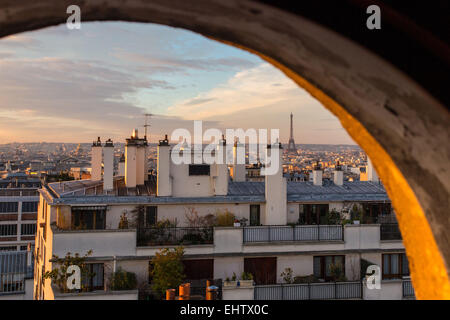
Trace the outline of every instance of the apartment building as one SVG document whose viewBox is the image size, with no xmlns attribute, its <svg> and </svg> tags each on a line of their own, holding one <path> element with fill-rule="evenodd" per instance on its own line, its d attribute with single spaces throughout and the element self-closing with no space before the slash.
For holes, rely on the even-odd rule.
<svg viewBox="0 0 450 320">
<path fill-rule="evenodd" d="M 172 147 L 167 139 L 161 140 L 157 150 L 157 174 L 155 179 L 148 175 L 146 138 L 139 138 L 136 130 L 126 143 L 123 175 L 113 177 L 113 143 L 110 139 L 103 145 L 99 139 L 92 146 L 92 179 L 47 184 L 40 191 L 37 234 L 36 232 L 34 299 L 137 299 L 150 281 L 151 260 L 159 249 L 183 245 L 185 252 L 183 263 L 187 280 L 223 279 L 223 299 L 397 299 L 412 296 L 407 259 L 389 200 L 381 183 L 372 181 L 344 182 L 342 172 L 337 165 L 333 181 L 323 181 L 321 166 L 313 167 L 313 181 L 288 181 L 283 176 L 281 165 L 276 174 L 264 176 L 264 181 L 246 181 L 245 164 L 220 162 L 213 163 L 175 164 L 171 159 Z M 85 255 L 89 250 L 93 253 L 85 259 L 95 275 L 83 280 L 90 292 L 61 292 L 50 279 L 43 279 L 42 275 L 56 267 L 53 255 L 64 257 L 67 253 Z M 115 291 L 110 289 L 109 278 L 118 268 L 135 273 L 140 290 Z M 361 276 L 368 264 L 381 267 L 382 290 L 367 291 Z M 233 226 L 211 226 L 198 220 L 220 216 L 233 215 Z M 241 286 L 230 280 L 235 273 L 238 280 L 243 272 L 252 273 L 253 283 Z M 224 156 L 227 143 L 223 139 L 217 146 L 216 157 Z M 267 155 L 282 148 L 280 143 L 267 146 Z M 296 283 L 291 283 L 286 275 L 289 270 Z M 234 155 L 240 146 L 234 143 Z M 189 153 L 187 157 L 197 157 L 196 153 Z M 101 175 L 102 161 L 104 169 Z"/>
<path fill-rule="evenodd" d="M 29 243 L 34 246 L 34 242 L 36 227 L 36 221 L 39 199 L 39 193 L 37 192 L 41 184 L 39 178 L 34 178 L 19 172 L 13 173 L 9 172 L 4 175 L 0 182 L 0 251 L 13 251 L 26 250 Z"/>
</svg>

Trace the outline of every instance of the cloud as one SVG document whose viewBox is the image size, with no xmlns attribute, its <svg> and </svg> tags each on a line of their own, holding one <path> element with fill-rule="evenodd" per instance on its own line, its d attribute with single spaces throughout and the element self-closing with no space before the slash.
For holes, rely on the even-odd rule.
<svg viewBox="0 0 450 320">
<path fill-rule="evenodd" d="M 0 103 L 0 114 L 6 115 L 10 118 L 14 118 L 21 123 L 23 129 L 34 129 L 42 135 L 50 136 L 57 133 L 57 129 L 63 132 L 70 132 L 67 138 L 72 139 L 74 132 L 78 131 L 79 139 L 85 138 L 88 132 L 106 129 L 114 135 L 123 133 L 125 127 L 134 128 L 137 119 L 141 119 L 145 110 L 132 103 L 128 97 L 133 95 L 140 90 L 147 90 L 155 88 L 174 89 L 166 81 L 139 76 L 109 66 L 99 61 L 86 61 L 44 57 L 36 59 L 15 59 L 6 61 L 0 60 L 0 95 L 2 99 Z M 3 126 L 11 127 L 6 121 L 1 121 Z M 30 131 L 32 137 L 37 136 Z"/>
<path fill-rule="evenodd" d="M 248 60 L 236 57 L 216 58 L 205 58 L 189 59 L 174 57 L 164 57 L 153 55 L 128 52 L 123 50 L 118 50 L 112 54 L 115 57 L 122 60 L 135 63 L 144 64 L 138 67 L 144 69 L 162 72 L 179 72 L 191 69 L 215 71 L 222 70 L 229 68 L 248 68 L 254 66 L 254 63 Z"/>
<path fill-rule="evenodd" d="M 14 35 L 6 37 L 2 39 L 1 38 L 1 43 L 2 47 L 12 47 L 16 48 L 20 47 L 27 48 L 38 47 L 42 44 L 41 43 L 40 41 L 31 37 L 27 35 L 19 34 L 21 35 Z"/>
<path fill-rule="evenodd" d="M 7 52 L 0 52 L 0 60 L 5 59 L 11 58 L 15 55 L 14 54 Z"/>
<path fill-rule="evenodd" d="M 198 98 L 196 99 L 192 99 L 184 104 L 188 106 L 194 105 L 198 105 L 211 101 L 215 100 L 215 98 Z"/>
<path fill-rule="evenodd" d="M 300 88 L 280 71 L 265 62 L 253 68 L 247 69 L 237 73 L 226 82 L 208 91 L 201 93 L 192 99 L 180 101 L 168 108 L 168 115 L 185 115 L 185 119 L 202 119 L 210 121 L 218 121 L 219 129 L 224 130 L 228 128 L 255 128 L 280 129 L 280 139 L 286 143 L 289 136 L 289 116 L 292 111 L 294 115 L 294 135 L 297 143 L 354 143 L 335 117 L 316 100 L 311 97 L 307 92 Z M 330 131 L 334 132 L 330 136 Z"/>
</svg>

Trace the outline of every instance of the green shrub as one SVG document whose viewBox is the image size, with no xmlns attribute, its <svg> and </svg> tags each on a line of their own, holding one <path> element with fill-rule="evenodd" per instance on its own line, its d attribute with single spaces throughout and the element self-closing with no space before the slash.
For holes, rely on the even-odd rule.
<svg viewBox="0 0 450 320">
<path fill-rule="evenodd" d="M 253 275 L 249 272 L 243 272 L 241 275 L 241 280 L 253 280 Z"/>
<path fill-rule="evenodd" d="M 119 269 L 119 270 L 112 274 L 111 281 L 111 290 L 131 290 L 135 289 L 137 285 L 137 281 L 135 273 L 125 271 L 120 268 Z"/>
<path fill-rule="evenodd" d="M 221 211 L 216 212 L 216 226 L 227 227 L 232 227 L 234 224 L 235 219 L 235 215 L 227 210 L 226 208 L 225 211 L 221 212 Z"/>
</svg>

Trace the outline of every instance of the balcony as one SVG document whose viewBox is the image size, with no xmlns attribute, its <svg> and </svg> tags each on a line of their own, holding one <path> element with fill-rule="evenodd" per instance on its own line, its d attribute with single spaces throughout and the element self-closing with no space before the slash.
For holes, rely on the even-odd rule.
<svg viewBox="0 0 450 320">
<path fill-rule="evenodd" d="M 132 229 L 114 229 L 92 230 L 61 230 L 53 226 L 52 230 L 53 234 L 53 254 L 61 257 L 65 256 L 67 252 L 73 253 L 77 252 L 83 255 L 89 250 L 93 250 L 93 257 L 100 256 L 126 256 L 135 255 L 136 230 Z"/>
<path fill-rule="evenodd" d="M 10 252 L 0 252 L 0 295 L 24 293 L 26 285 L 25 283 L 26 279 L 33 279 L 33 260 L 30 252 L 24 251 L 12 251 Z"/>
<path fill-rule="evenodd" d="M 293 242 L 312 241 L 318 242 L 323 241 L 343 241 L 343 225 L 298 225 L 294 226 L 270 226 L 248 227 L 243 228 L 243 243 L 268 242 L 278 242 L 289 241 Z"/>
<path fill-rule="evenodd" d="M 139 228 L 137 231 L 137 247 L 168 245 L 189 245 L 210 244 L 214 244 L 214 231 L 213 227 L 168 227 L 170 228 L 162 227 L 151 227 L 149 228 Z"/>
</svg>

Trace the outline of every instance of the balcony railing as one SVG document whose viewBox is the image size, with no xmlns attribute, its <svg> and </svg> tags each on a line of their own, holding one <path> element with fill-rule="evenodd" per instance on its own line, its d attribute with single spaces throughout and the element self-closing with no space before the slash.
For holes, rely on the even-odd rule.
<svg viewBox="0 0 450 320">
<path fill-rule="evenodd" d="M 399 229 L 398 224 L 392 223 L 394 224 L 381 224 L 380 227 L 380 240 L 402 240 L 401 234 Z"/>
<path fill-rule="evenodd" d="M 33 260 L 31 257 L 27 264 L 27 259 L 28 251 L 11 251 L 9 252 L 0 252 L 0 295 L 5 294 L 17 293 L 21 293 L 25 291 L 25 279 L 33 277 Z"/>
<path fill-rule="evenodd" d="M 290 241 L 320 241 L 343 240 L 343 225 L 298 225 L 296 226 L 269 226 L 247 227 L 243 227 L 243 243 L 267 242 Z"/>
<path fill-rule="evenodd" d="M 415 297 L 415 293 L 411 280 L 403 280 L 402 285 L 402 294 L 404 298 L 411 298 Z"/>
<path fill-rule="evenodd" d="M 254 300 L 315 300 L 338 299 L 362 299 L 362 283 L 358 281 L 353 282 L 343 282 L 296 284 L 281 284 L 273 285 L 255 286 L 254 291 Z"/>
<path fill-rule="evenodd" d="M 214 241 L 213 236 L 214 232 L 212 227 L 174 227 L 170 228 L 160 227 L 152 227 L 148 228 L 137 228 L 137 246 L 175 245 L 184 245 L 207 244 L 213 244 Z"/>
</svg>

